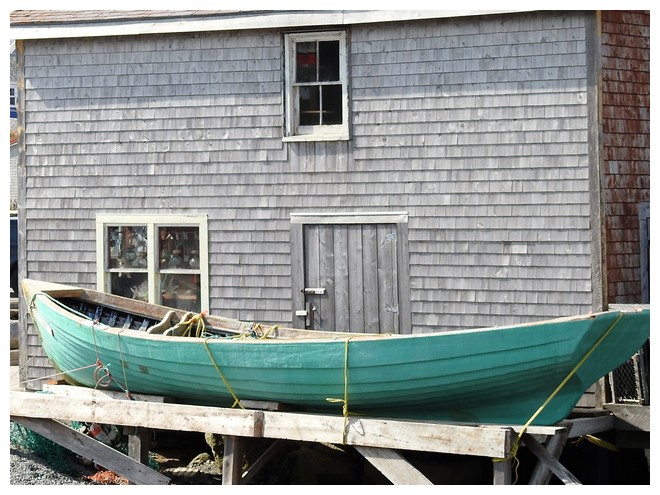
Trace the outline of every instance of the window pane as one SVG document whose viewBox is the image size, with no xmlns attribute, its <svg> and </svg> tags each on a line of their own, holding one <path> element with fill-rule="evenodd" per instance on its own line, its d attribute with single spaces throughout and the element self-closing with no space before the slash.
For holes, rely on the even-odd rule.
<svg viewBox="0 0 660 495">
<path fill-rule="evenodd" d="M 321 41 L 319 44 L 319 81 L 340 81 L 339 45 L 339 41 Z"/>
<path fill-rule="evenodd" d="M 299 94 L 300 125 L 320 125 L 320 102 L 319 87 L 299 87 Z"/>
<path fill-rule="evenodd" d="M 296 44 L 296 82 L 313 82 L 317 81 L 316 63 L 317 61 L 316 46 L 316 42 L 301 42 Z"/>
<path fill-rule="evenodd" d="M 199 228 L 195 226 L 186 226 L 184 227 L 159 227 L 158 231 L 159 241 L 159 265 L 161 269 L 199 269 Z"/>
<path fill-rule="evenodd" d="M 117 295 L 133 299 L 137 299 L 143 301 L 148 301 L 148 273 L 118 273 L 114 272 L 109 274 L 110 278 L 111 293 Z"/>
<path fill-rule="evenodd" d="M 168 273 L 162 275 L 161 284 L 161 292 L 162 304 L 169 307 L 191 311 L 199 313 L 201 311 L 200 296 L 200 276 L 195 274 L 176 274 Z"/>
<path fill-rule="evenodd" d="M 322 86 L 322 106 L 323 110 L 322 114 L 321 124 L 326 125 L 332 125 L 341 124 L 343 120 L 342 109 L 342 89 L 341 85 L 329 85 L 327 86 Z"/>
<path fill-rule="evenodd" d="M 148 267 L 147 253 L 147 235 L 145 226 L 116 226 L 114 227 L 108 227 L 106 239 L 108 243 L 108 247 L 106 251 L 108 254 L 107 267 L 111 269 L 124 269 L 128 270 L 136 268 L 145 269 Z"/>
</svg>

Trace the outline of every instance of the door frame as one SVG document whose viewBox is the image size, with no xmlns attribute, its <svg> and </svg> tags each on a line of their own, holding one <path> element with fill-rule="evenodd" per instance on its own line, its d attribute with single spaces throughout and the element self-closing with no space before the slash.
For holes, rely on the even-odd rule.
<svg viewBox="0 0 660 495">
<path fill-rule="evenodd" d="M 326 213 L 305 212 L 305 213 L 290 213 L 291 245 L 292 318 L 293 327 L 304 328 L 304 317 L 298 316 L 296 312 L 304 309 L 305 299 L 302 289 L 304 288 L 304 253 L 303 230 L 305 225 L 325 225 L 338 224 L 343 225 L 366 224 L 395 224 L 397 239 L 397 286 L 399 301 L 399 333 L 404 334 L 410 334 L 412 330 L 409 272 L 408 225 L 408 212 L 389 212 L 385 213 L 375 212 L 348 212 Z"/>
</svg>

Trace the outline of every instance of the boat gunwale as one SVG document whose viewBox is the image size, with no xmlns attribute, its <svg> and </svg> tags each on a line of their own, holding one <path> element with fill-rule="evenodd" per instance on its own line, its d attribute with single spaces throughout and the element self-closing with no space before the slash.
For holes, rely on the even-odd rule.
<svg viewBox="0 0 660 495">
<path fill-rule="evenodd" d="M 157 320 L 162 319 L 163 315 L 158 315 L 153 309 L 158 309 L 164 313 L 171 311 L 183 315 L 187 311 L 135 300 L 82 288 L 60 288 L 54 283 L 52 289 L 40 288 L 32 292 L 31 300 L 40 293 L 47 295 L 47 303 L 64 316 L 75 319 L 81 324 L 91 324 L 92 329 L 118 335 L 122 334 L 146 341 L 154 340 L 190 342 L 200 341 L 209 343 L 234 342 L 252 345 L 257 344 L 278 344 L 302 342 L 308 343 L 319 342 L 372 341 L 406 339 L 430 338 L 440 336 L 460 335 L 514 329 L 520 329 L 551 324 L 585 321 L 609 314 L 637 312 L 647 310 L 649 305 L 632 305 L 628 307 L 593 313 L 561 317 L 508 325 L 408 334 L 395 334 L 355 333 L 307 330 L 271 325 L 260 325 L 265 334 L 273 329 L 276 336 L 265 338 L 244 338 L 252 332 L 250 327 L 253 323 L 220 316 L 203 315 L 210 323 L 227 324 L 235 328 L 217 327 L 218 332 L 227 332 L 226 337 L 192 337 L 156 334 L 150 334 L 143 330 L 114 327 L 98 322 L 79 314 L 72 308 L 67 309 L 57 302 L 60 297 L 76 298 L 101 306 Z M 123 301 L 129 301 L 145 311 L 128 310 L 119 305 Z M 292 336 L 276 335 L 280 332 L 291 333 Z M 29 284 L 29 280 L 22 281 Z"/>
</svg>

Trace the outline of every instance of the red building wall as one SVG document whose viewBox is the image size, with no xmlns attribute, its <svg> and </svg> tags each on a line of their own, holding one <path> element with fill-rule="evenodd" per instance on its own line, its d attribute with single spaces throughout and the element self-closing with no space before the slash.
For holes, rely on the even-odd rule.
<svg viewBox="0 0 660 495">
<path fill-rule="evenodd" d="M 640 203 L 650 201 L 650 11 L 601 11 L 602 40 L 602 123 L 606 254 L 607 286 L 607 303 L 641 303 L 640 246 L 638 208 Z"/>
</svg>

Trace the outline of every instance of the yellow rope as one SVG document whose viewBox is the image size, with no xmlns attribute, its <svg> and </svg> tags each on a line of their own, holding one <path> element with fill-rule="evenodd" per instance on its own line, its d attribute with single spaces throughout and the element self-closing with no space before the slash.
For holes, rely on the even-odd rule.
<svg viewBox="0 0 660 495">
<path fill-rule="evenodd" d="M 348 419 L 349 414 L 348 403 L 348 346 L 349 340 L 353 337 L 350 337 L 345 340 L 344 365 L 344 395 L 343 399 L 333 398 L 326 398 L 326 401 L 333 403 L 342 403 L 343 405 L 342 410 L 344 422 L 343 421 L 342 440 L 342 446 L 346 443 Z"/>
<path fill-rule="evenodd" d="M 585 434 L 579 438 L 578 443 L 584 439 L 595 445 L 606 449 L 612 451 L 617 452 L 621 450 L 615 445 L 611 443 L 589 434 Z"/>
<path fill-rule="evenodd" d="M 232 408 L 238 405 L 241 409 L 245 409 L 229 384 L 216 362 L 207 344 L 208 338 L 203 341 L 203 343 L 209 356 L 215 368 L 218 372 L 223 382 L 231 394 L 234 399 L 234 403 L 232 404 Z"/>
<path fill-rule="evenodd" d="M 517 461 L 517 452 L 523 435 L 534 420 L 560 391 L 595 350 L 613 330 L 623 316 L 623 312 L 620 312 L 616 320 L 612 324 L 594 344 L 571 371 L 546 400 L 529 419 L 520 431 L 514 443 L 508 456 L 502 459 L 493 459 L 495 463 L 514 459 Z"/>
</svg>

